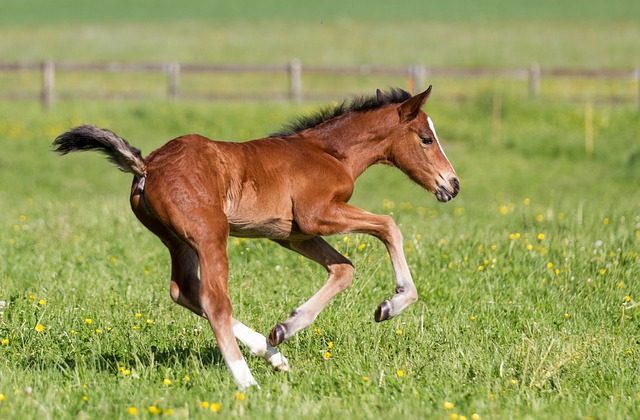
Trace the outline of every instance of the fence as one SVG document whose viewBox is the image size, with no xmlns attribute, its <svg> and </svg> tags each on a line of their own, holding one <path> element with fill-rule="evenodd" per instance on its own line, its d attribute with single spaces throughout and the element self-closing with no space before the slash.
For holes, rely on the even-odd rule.
<svg viewBox="0 0 640 420">
<path fill-rule="evenodd" d="M 541 68 L 535 64 L 527 68 L 508 68 L 504 69 L 484 68 L 443 68 L 414 65 L 405 67 L 391 66 L 320 66 L 316 65 L 304 66 L 298 59 L 294 59 L 283 65 L 230 65 L 183 63 L 178 62 L 160 63 L 91 63 L 46 61 L 39 63 L 0 63 L 0 73 L 15 72 L 41 72 L 40 100 L 44 109 L 52 109 L 56 96 L 55 82 L 57 73 L 68 72 L 144 73 L 162 74 L 166 76 L 166 97 L 172 99 L 190 97 L 181 93 L 180 86 L 181 75 L 202 73 L 215 74 L 238 74 L 242 73 L 265 74 L 286 74 L 288 81 L 288 91 L 262 99 L 277 99 L 298 102 L 319 97 L 306 93 L 303 89 L 303 74 L 311 75 L 352 76 L 390 76 L 404 78 L 405 84 L 411 92 L 416 92 L 423 88 L 427 78 L 439 77 L 456 78 L 491 78 L 506 79 L 527 82 L 529 96 L 533 98 L 540 96 L 541 79 L 546 78 L 574 78 L 627 80 L 635 84 L 635 92 L 621 101 L 634 100 L 640 109 L 640 68 L 619 70 L 613 69 Z M 226 95 L 223 99 L 242 99 L 241 95 Z M 214 95 L 210 99 L 221 98 Z"/>
</svg>

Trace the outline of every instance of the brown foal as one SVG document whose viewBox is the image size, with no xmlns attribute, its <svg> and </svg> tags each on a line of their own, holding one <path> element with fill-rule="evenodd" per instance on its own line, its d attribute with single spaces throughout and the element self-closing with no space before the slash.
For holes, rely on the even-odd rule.
<svg viewBox="0 0 640 420">
<path fill-rule="evenodd" d="M 54 142 L 55 150 L 62 154 L 80 150 L 100 150 L 122 170 L 134 174 L 130 199 L 131 206 L 138 219 L 168 247 L 171 258 L 170 295 L 175 302 L 208 319 L 224 359 L 239 388 L 257 385 L 239 349 L 236 338 L 248 346 L 251 352 L 264 358 L 277 369 L 288 370 L 288 360 L 274 347 L 312 323 L 329 301 L 351 284 L 354 270 L 351 262 L 328 244 L 321 236 L 355 232 L 370 234 L 381 240 L 388 250 L 396 279 L 396 292 L 392 298 L 381 303 L 375 312 L 375 320 L 379 322 L 396 316 L 417 299 L 417 292 L 404 255 L 402 235 L 391 217 L 373 214 L 347 204 L 352 194 L 356 178 L 374 163 L 395 165 L 414 181 L 434 194 L 439 201 L 448 201 L 458 194 L 459 184 L 456 174 L 441 147 L 432 121 L 421 109 L 431 92 L 430 88 L 414 97 L 398 88 L 385 93 L 378 90 L 375 96 L 356 99 L 295 122 L 282 132 L 266 138 L 240 143 L 213 141 L 199 135 L 186 135 L 170 141 L 146 157 L 113 132 L 91 126 L 81 126 L 59 136 Z M 232 307 L 228 291 L 227 240 L 229 236 L 268 238 L 324 266 L 328 272 L 326 284 L 283 322 L 276 325 L 267 338 L 232 318 Z"/>
</svg>

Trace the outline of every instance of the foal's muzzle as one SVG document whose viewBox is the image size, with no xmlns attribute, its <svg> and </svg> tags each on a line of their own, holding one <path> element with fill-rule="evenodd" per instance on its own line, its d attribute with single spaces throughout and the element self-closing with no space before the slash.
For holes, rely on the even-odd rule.
<svg viewBox="0 0 640 420">
<path fill-rule="evenodd" d="M 435 194 L 436 198 L 441 202 L 447 202 L 456 197 L 460 189 L 459 181 L 457 177 L 449 178 L 448 184 L 450 185 L 440 184 L 439 183 L 438 188 Z"/>
</svg>

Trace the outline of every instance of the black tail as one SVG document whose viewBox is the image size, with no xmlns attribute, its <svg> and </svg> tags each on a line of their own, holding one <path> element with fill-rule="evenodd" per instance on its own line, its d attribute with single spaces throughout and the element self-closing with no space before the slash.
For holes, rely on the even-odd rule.
<svg viewBox="0 0 640 420">
<path fill-rule="evenodd" d="M 98 128 L 90 125 L 84 125 L 75 128 L 57 137 L 53 143 L 54 151 L 64 155 L 68 153 L 76 151 L 97 150 L 107 155 L 108 159 L 118 167 L 122 171 L 132 173 L 142 177 L 146 176 L 147 168 L 142 156 L 140 150 L 130 145 L 127 141 L 120 137 L 110 130 Z"/>
</svg>

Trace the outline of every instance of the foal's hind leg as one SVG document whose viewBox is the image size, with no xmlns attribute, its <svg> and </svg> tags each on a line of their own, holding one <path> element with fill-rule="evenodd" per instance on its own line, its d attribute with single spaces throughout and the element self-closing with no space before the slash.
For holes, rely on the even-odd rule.
<svg viewBox="0 0 640 420">
<path fill-rule="evenodd" d="M 350 261 L 334 249 L 323 238 L 316 237 L 302 242 L 277 241 L 282 245 L 320 264 L 326 268 L 329 274 L 327 281 L 324 286 L 306 302 L 291 313 L 287 320 L 275 326 L 269 336 L 269 344 L 275 346 L 294 335 L 298 331 L 307 327 L 313 322 L 323 308 L 339 293 L 347 288 L 352 282 L 354 269 Z"/>
<path fill-rule="evenodd" d="M 171 282 L 170 291 L 172 299 L 177 303 L 198 315 L 206 318 L 201 305 L 199 296 L 200 282 L 198 275 L 198 259 L 197 255 L 190 246 L 179 239 L 166 244 L 170 248 L 171 260 Z M 263 358 L 277 370 L 285 371 L 289 370 L 288 360 L 276 349 L 268 344 L 266 337 L 259 333 L 254 331 L 239 321 L 232 319 L 234 336 L 246 346 L 247 346 L 252 354 Z"/>
</svg>

